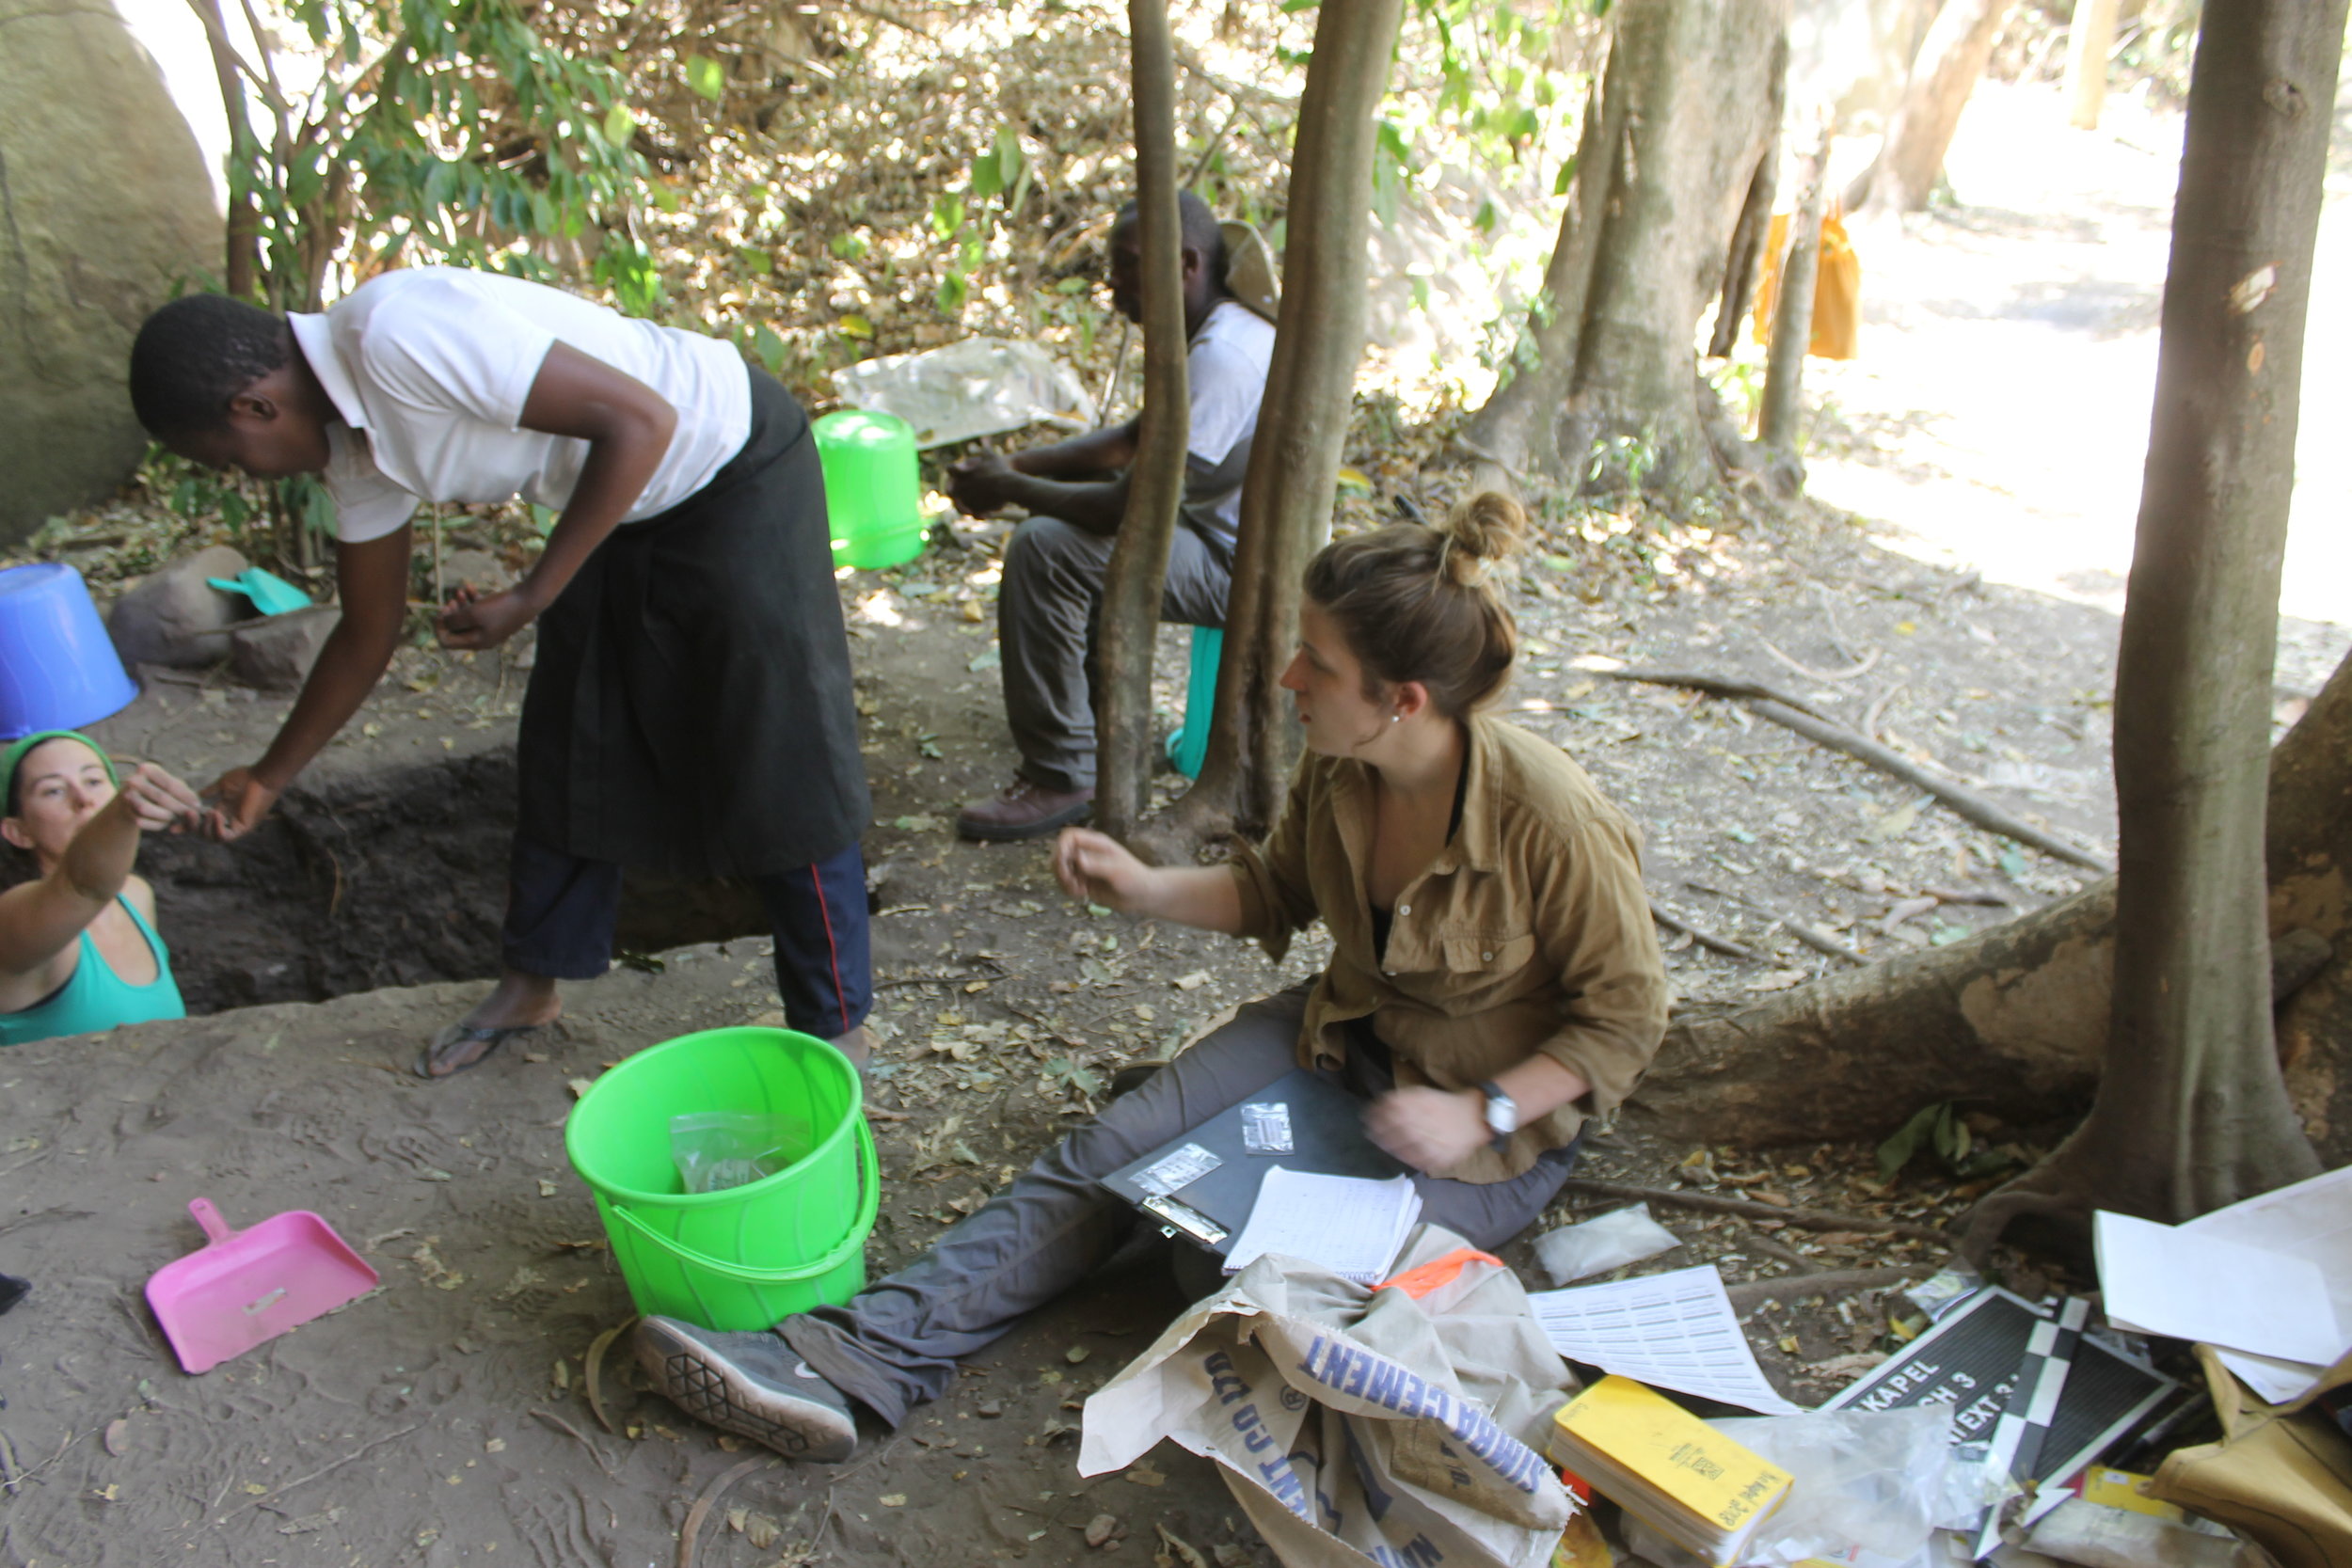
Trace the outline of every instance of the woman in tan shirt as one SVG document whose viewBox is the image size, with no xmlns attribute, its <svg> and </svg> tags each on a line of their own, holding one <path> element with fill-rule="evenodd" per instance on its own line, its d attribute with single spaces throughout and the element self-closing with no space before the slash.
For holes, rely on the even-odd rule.
<svg viewBox="0 0 2352 1568">
<path fill-rule="evenodd" d="M 1438 530 L 1406 523 L 1327 546 L 1307 568 L 1298 652 L 1280 682 L 1295 694 L 1308 746 L 1280 821 L 1265 844 L 1218 867 L 1149 868 L 1105 835 L 1073 828 L 1057 844 L 1057 873 L 1067 892 L 1129 912 L 1260 940 L 1278 958 L 1293 933 L 1320 917 L 1334 939 L 1332 960 L 1316 979 L 1251 1005 L 1074 1132 L 914 1263 L 842 1306 L 787 1320 L 769 1334 L 720 1334 L 658 1317 L 639 1328 L 639 1357 L 667 1393 L 691 1414 L 801 1459 L 843 1459 L 854 1449 L 857 1404 L 895 1425 L 953 1381 L 956 1364 L 1108 1258 L 1138 1221 L 1099 1180 L 1305 1065 L 1363 1100 L 1369 1136 L 1418 1173 L 1422 1218 L 1492 1249 L 1537 1219 L 1571 1169 L 1582 1122 L 1622 1101 L 1643 1073 L 1664 1030 L 1667 989 L 1639 872 L 1637 831 L 1558 747 L 1480 713 L 1505 686 L 1517 647 L 1512 617 L 1487 578 L 1524 527 L 1516 503 L 1490 494 L 1456 510 Z"/>
</svg>

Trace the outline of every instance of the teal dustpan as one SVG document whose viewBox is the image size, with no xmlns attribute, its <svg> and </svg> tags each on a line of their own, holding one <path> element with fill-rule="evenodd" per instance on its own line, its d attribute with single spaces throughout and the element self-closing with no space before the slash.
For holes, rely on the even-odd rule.
<svg viewBox="0 0 2352 1568">
<path fill-rule="evenodd" d="M 225 592 L 242 594 L 248 598 L 261 615 L 268 616 L 310 608 L 312 601 L 300 589 L 264 569 L 249 568 L 232 578 L 207 578 L 209 585 Z"/>
</svg>

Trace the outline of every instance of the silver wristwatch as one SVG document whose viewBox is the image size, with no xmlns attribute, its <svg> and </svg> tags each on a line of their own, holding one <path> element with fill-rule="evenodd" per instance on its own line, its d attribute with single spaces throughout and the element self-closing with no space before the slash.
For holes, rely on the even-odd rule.
<svg viewBox="0 0 2352 1568">
<path fill-rule="evenodd" d="M 1519 1126 L 1519 1109 L 1516 1101 L 1493 1081 L 1481 1081 L 1478 1086 L 1485 1096 L 1485 1117 L 1486 1125 L 1493 1135 L 1493 1143 L 1499 1148 Z"/>
</svg>

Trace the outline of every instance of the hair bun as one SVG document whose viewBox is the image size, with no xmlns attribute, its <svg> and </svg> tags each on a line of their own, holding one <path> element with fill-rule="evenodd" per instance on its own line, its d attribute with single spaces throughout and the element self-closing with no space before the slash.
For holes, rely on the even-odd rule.
<svg viewBox="0 0 2352 1568">
<path fill-rule="evenodd" d="M 1482 581 L 1490 564 L 1507 558 L 1518 548 L 1527 529 L 1527 515 L 1518 502 L 1502 492 L 1487 490 L 1456 503 L 1450 511 L 1439 530 L 1449 546 L 1442 554 L 1442 569 L 1451 582 L 1470 587 Z"/>
</svg>

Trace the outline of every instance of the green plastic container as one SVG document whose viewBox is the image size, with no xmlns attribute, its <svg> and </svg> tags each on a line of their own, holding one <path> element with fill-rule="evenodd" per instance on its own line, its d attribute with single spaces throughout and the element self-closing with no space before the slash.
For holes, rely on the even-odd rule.
<svg viewBox="0 0 2352 1568">
<path fill-rule="evenodd" d="M 827 414 L 815 421 L 836 563 L 869 570 L 901 563 L 921 554 L 927 524 L 921 513 L 921 485 L 914 432 L 905 420 L 884 412 L 850 409 Z"/>
<path fill-rule="evenodd" d="M 625 1060 L 596 1081 L 574 1107 L 565 1126 L 565 1148 L 573 1167 L 592 1190 L 616 1260 L 640 1313 L 672 1316 L 721 1332 L 764 1330 L 789 1315 L 847 1301 L 865 1285 L 864 1247 L 880 1203 L 878 1166 L 856 1069 L 836 1049 L 811 1037 L 774 1028 L 740 1027 L 700 1032 L 661 1043 Z M 809 1154 L 782 1171 L 739 1187 L 688 1195 L 674 1160 L 668 1127 L 673 1117 L 714 1110 L 806 1117 L 814 1136 Z"/>
<path fill-rule="evenodd" d="M 1195 626 L 1191 631 L 1185 706 L 1178 726 L 1166 739 L 1166 752 L 1173 767 L 1186 778 L 1197 779 L 1204 762 L 1215 702 L 1216 681 L 1221 658 L 1222 628 Z"/>
</svg>

